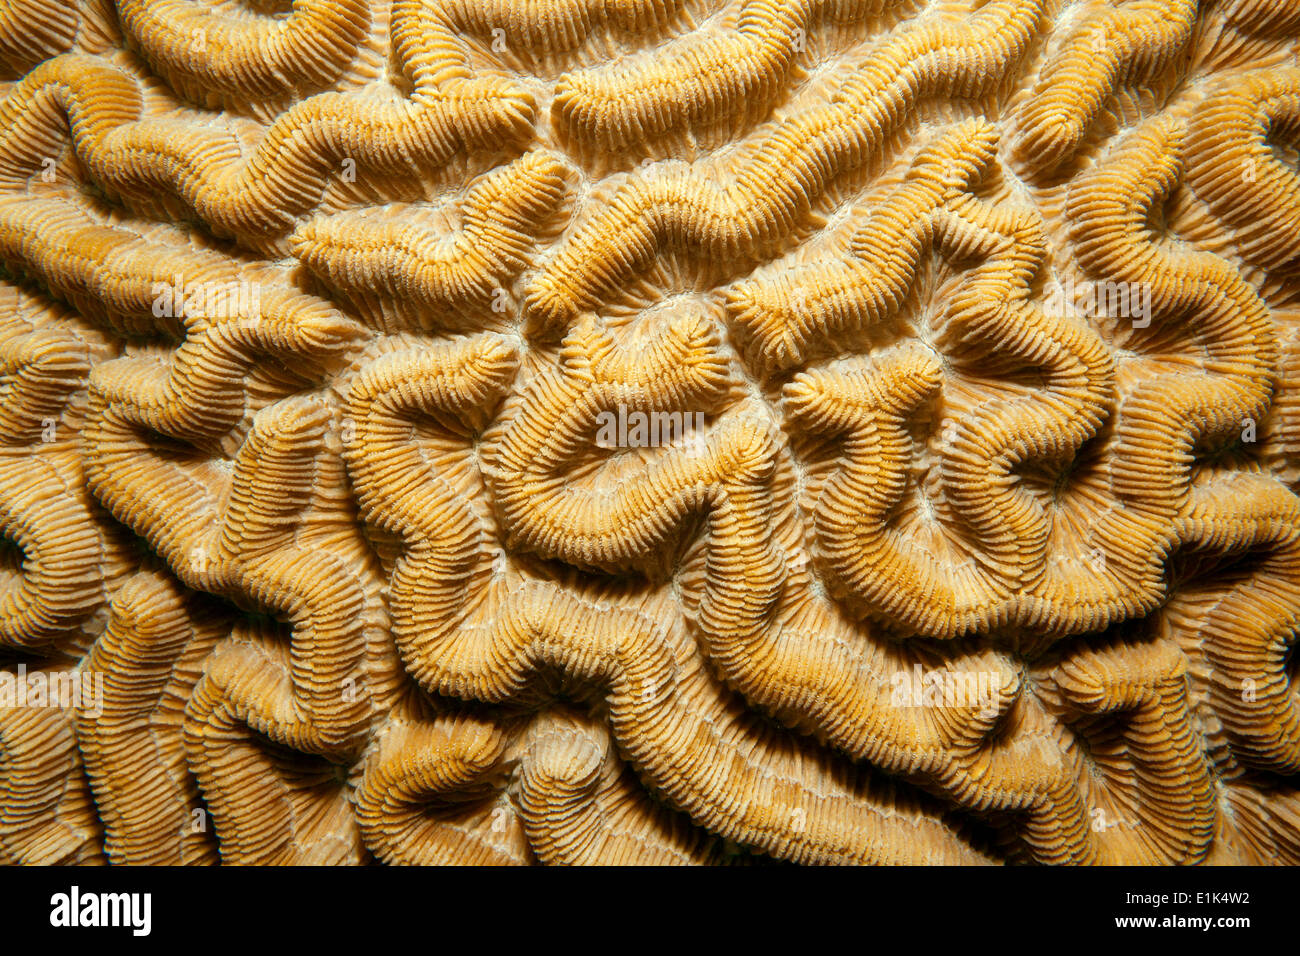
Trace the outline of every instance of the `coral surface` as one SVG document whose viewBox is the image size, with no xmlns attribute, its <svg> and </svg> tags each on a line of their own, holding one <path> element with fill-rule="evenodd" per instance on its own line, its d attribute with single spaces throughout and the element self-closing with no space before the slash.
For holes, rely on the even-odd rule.
<svg viewBox="0 0 1300 956">
<path fill-rule="evenodd" d="M 79 0 L 0 2 L 0 863 L 1300 864 L 1300 91 L 1300 0 Z"/>
</svg>

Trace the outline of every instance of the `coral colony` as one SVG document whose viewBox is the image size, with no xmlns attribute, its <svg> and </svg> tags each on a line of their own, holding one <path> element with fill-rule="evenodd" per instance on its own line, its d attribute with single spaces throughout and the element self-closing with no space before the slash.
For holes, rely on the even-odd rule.
<svg viewBox="0 0 1300 956">
<path fill-rule="evenodd" d="M 215 2 L 10 0 L 0 10 L 0 863 L 466 863 L 1243 864 L 1300 862 L 1300 701 L 1292 652 L 1300 629 L 1300 238 L 1298 0 L 1055 2 L 1032 0 L 353 0 L 239 9 Z M 148 925 L 149 913 L 70 888 L 62 925 Z"/>
</svg>

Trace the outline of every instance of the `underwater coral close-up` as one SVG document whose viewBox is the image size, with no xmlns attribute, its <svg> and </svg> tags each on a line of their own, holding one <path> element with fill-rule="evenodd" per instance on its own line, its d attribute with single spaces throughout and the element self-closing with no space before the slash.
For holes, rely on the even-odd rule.
<svg viewBox="0 0 1300 956">
<path fill-rule="evenodd" d="M 1298 864 L 1300 850 L 1300 0 L 0 0 L 0 864 Z"/>
</svg>

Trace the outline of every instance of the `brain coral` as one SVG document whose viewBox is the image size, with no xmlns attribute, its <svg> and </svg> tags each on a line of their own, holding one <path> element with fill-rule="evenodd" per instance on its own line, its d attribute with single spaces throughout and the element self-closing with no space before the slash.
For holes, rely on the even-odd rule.
<svg viewBox="0 0 1300 956">
<path fill-rule="evenodd" d="M 6 0 L 0 22 L 0 862 L 231 863 L 1300 863 L 1300 254 L 1300 1 L 1269 0 L 183 0 Z"/>
</svg>

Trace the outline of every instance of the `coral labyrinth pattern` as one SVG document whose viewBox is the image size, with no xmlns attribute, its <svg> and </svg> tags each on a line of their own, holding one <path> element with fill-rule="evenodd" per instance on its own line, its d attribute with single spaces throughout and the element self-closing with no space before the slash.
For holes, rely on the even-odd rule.
<svg viewBox="0 0 1300 956">
<path fill-rule="evenodd" d="M 80 0 L 0 1 L 0 863 L 245 864 L 1247 864 L 1300 862 L 1300 141 L 1300 0 Z"/>
</svg>

